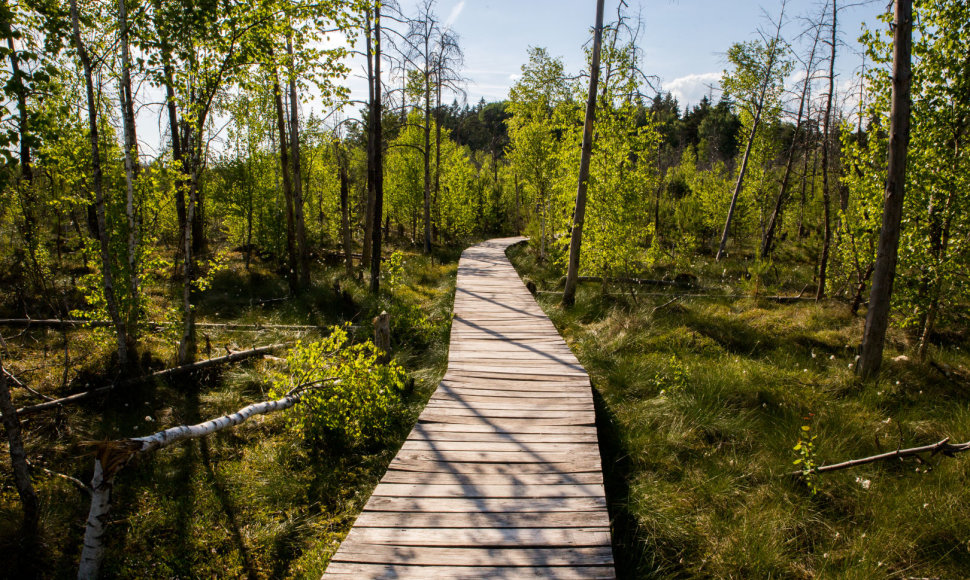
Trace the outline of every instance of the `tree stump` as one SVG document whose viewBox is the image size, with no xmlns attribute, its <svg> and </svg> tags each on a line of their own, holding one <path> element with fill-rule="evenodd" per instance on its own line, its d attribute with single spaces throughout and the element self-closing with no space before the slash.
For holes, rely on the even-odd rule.
<svg viewBox="0 0 970 580">
<path fill-rule="evenodd" d="M 378 361 L 385 365 L 390 359 L 390 316 L 386 311 L 382 311 L 380 315 L 376 316 L 373 320 L 374 330 L 374 341 L 375 345 L 382 353 Z"/>
</svg>

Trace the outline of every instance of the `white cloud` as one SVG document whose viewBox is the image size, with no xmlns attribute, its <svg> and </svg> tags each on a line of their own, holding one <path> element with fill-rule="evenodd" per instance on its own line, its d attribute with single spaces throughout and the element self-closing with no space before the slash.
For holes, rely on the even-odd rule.
<svg viewBox="0 0 970 580">
<path fill-rule="evenodd" d="M 710 94 L 712 85 L 717 92 L 721 76 L 721 72 L 709 72 L 711 73 L 691 74 L 677 78 L 663 85 L 663 89 L 671 93 L 678 101 L 683 111 L 688 105 L 695 105 L 700 102 L 703 97 Z M 717 94 L 713 100 L 717 100 Z"/>
<path fill-rule="evenodd" d="M 518 74 L 510 74 L 509 76 L 509 80 L 514 82 L 520 79 L 522 75 Z"/>
<path fill-rule="evenodd" d="M 458 4 L 453 7 L 448 17 L 445 22 L 445 27 L 451 27 L 457 19 L 463 10 L 465 6 L 465 0 L 461 0 Z"/>
</svg>

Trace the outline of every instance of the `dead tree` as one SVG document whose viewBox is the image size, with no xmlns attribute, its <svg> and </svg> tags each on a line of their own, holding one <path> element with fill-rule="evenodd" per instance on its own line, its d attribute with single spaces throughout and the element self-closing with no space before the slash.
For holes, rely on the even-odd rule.
<svg viewBox="0 0 970 580">
<path fill-rule="evenodd" d="M 823 119 L 822 150 L 823 210 L 823 243 L 819 262 L 818 283 L 816 299 L 820 300 L 824 297 L 827 278 L 827 269 L 832 236 L 831 215 L 830 169 L 831 159 L 831 118 L 835 87 L 835 66 L 837 42 L 837 17 L 838 13 L 837 0 L 832 1 L 832 14 L 828 87 L 828 92 L 826 100 L 826 107 Z"/>
<path fill-rule="evenodd" d="M 877 373 L 881 365 L 889 317 L 893 285 L 897 260 L 905 185 L 906 163 L 910 129 L 910 88 L 912 79 L 911 62 L 912 34 L 912 0 L 895 0 L 893 69 L 888 162 L 883 217 L 873 275 L 860 359 L 856 369 L 863 378 L 871 377 Z"/>
<path fill-rule="evenodd" d="M 765 46 L 767 50 L 766 60 L 761 71 L 761 77 L 753 103 L 753 119 L 735 186 L 731 199 L 717 254 L 716 261 L 720 261 L 724 256 L 731 225 L 739 197 L 742 190 L 752 148 L 761 122 L 769 92 L 774 86 L 783 49 L 781 42 L 781 33 L 784 16 L 785 6 L 784 2 L 778 19 L 774 36 L 771 40 L 765 40 Z"/>
<path fill-rule="evenodd" d="M 587 192 L 594 126 L 602 40 L 604 0 L 597 0 L 596 16 L 588 96 L 586 107 L 577 192 L 570 243 L 567 275 L 562 302 L 563 306 L 569 307 L 574 304 L 580 258 Z"/>
<path fill-rule="evenodd" d="M 762 258 L 768 258 L 771 254 L 776 228 L 781 218 L 784 206 L 787 201 L 789 192 L 789 184 L 800 139 L 806 106 L 814 73 L 815 57 L 821 31 L 821 25 L 816 25 L 815 33 L 805 70 L 805 77 L 799 101 L 799 105 L 792 140 L 790 144 L 780 188 L 773 211 L 766 227 L 762 243 L 761 254 Z"/>
</svg>

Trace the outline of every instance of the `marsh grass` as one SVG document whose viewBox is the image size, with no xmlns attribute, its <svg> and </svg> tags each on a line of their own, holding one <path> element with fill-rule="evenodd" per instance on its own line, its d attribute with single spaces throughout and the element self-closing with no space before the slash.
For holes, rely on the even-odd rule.
<svg viewBox="0 0 970 580">
<path fill-rule="evenodd" d="M 207 438 L 179 444 L 133 461 L 117 475 L 103 570 L 104 578 L 318 578 L 445 371 L 458 251 L 440 250 L 433 260 L 405 248 L 407 264 L 404 291 L 394 299 L 428 319 L 420 340 L 410 340 L 407 325 L 394 328 L 394 358 L 408 370 L 414 382 L 395 405 L 389 428 L 374 441 L 359 445 L 330 440 L 320 447 L 307 446 L 279 415 L 262 416 Z M 134 387 L 97 400 L 24 420 L 28 456 L 35 464 L 90 482 L 93 459 L 87 442 L 145 435 L 170 426 L 201 421 L 267 398 L 269 375 L 281 362 L 262 358 L 196 376 Z M 272 270 L 255 261 L 247 272 L 239 254 L 212 281 L 198 305 L 199 322 L 325 325 L 351 321 L 360 340 L 371 337 L 371 319 L 387 304 L 370 296 L 365 282 L 345 276 L 342 266 L 316 270 L 311 292 L 288 298 L 285 283 Z M 19 537 L 20 507 L 9 469 L 0 470 L 0 578 L 69 577 L 74 576 L 88 507 L 87 497 L 67 481 L 36 473 L 34 479 L 42 504 L 41 545 L 24 547 Z M 89 330 L 73 330 L 68 335 L 71 361 L 67 389 L 62 388 L 62 333 L 36 328 L 8 342 L 7 365 L 39 391 L 58 397 L 110 381 L 111 347 Z M 320 338 L 321 332 L 268 329 L 258 332 L 199 329 L 200 357 L 204 359 L 207 334 L 214 356 L 255 345 Z M 166 332 L 148 332 L 142 342 L 149 371 L 171 365 L 175 347 Z M 164 288 L 151 288 L 152 299 L 163 307 L 173 299 Z M 13 391 L 18 406 L 35 401 L 24 392 Z M 0 464 L 10 465 L 5 443 L 0 452 Z"/>
<path fill-rule="evenodd" d="M 810 424 L 819 463 L 830 463 L 950 438 L 970 441 L 970 386 L 947 378 L 928 365 L 889 360 L 877 380 L 858 382 L 852 370 L 863 321 L 849 315 L 847 306 L 837 301 L 781 303 L 751 298 L 710 298 L 645 295 L 594 284 L 581 284 L 574 309 L 563 311 L 556 292 L 562 273 L 536 261 L 525 245 L 508 250 L 514 265 L 539 286 L 538 299 L 592 377 L 618 574 L 626 578 L 965 578 L 970 567 L 970 493 L 966 484 L 969 457 L 933 458 L 927 463 L 885 462 L 818 476 L 816 495 L 801 480 L 784 475 L 794 470 L 795 447 L 803 425 Z M 745 291 L 743 264 L 696 263 L 702 285 L 711 293 Z M 797 293 L 810 281 L 811 269 L 793 262 L 762 280 L 772 292 Z M 970 368 L 964 331 L 949 328 L 946 342 L 936 346 L 933 357 L 957 368 Z M 890 359 L 906 352 L 911 340 L 903 331 L 892 330 L 886 355 Z"/>
</svg>

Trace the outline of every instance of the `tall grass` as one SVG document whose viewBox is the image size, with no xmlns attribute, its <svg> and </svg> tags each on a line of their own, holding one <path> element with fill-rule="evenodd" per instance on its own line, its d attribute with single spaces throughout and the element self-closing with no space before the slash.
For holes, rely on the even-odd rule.
<svg viewBox="0 0 970 580">
<path fill-rule="evenodd" d="M 890 360 L 877 380 L 860 383 L 852 372 L 862 321 L 849 315 L 847 306 L 838 302 L 784 304 L 751 298 L 710 298 L 636 295 L 631 291 L 588 284 L 581 286 L 574 309 L 565 311 L 558 305 L 560 272 L 536 262 L 530 250 L 518 245 L 508 251 L 520 273 L 538 283 L 538 299 L 589 372 L 593 381 L 618 572 L 625 578 L 844 578 L 967 577 L 970 567 L 970 495 L 966 485 L 969 457 L 885 462 L 818 476 L 816 494 L 801 479 L 789 477 L 803 425 L 815 435 L 815 461 L 829 463 L 949 438 L 970 441 L 970 385 L 908 360 Z M 704 286 L 723 292 L 741 269 L 736 265 L 698 264 Z M 965 337 L 939 348 L 934 356 L 957 368 L 969 368 Z M 796 291 L 805 284 L 794 265 L 775 278 L 772 290 Z M 896 329 L 890 338 L 889 359 L 905 353 L 910 337 Z"/>
</svg>

